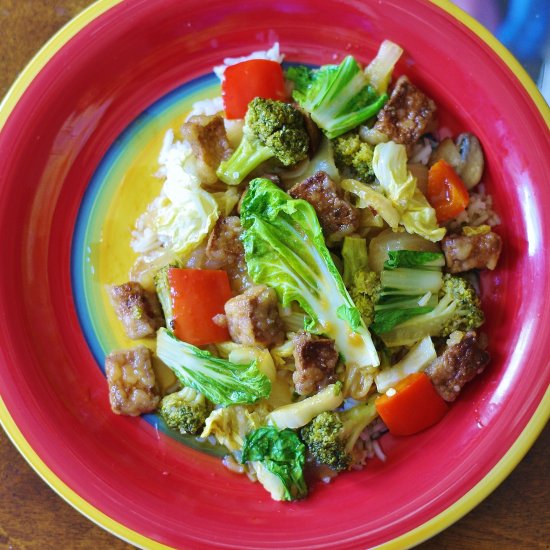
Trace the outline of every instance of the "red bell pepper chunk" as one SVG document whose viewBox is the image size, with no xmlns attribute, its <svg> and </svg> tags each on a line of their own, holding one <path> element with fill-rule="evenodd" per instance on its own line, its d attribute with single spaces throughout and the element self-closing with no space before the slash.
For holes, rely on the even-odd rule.
<svg viewBox="0 0 550 550">
<path fill-rule="evenodd" d="M 427 428 L 438 422 L 444 416 L 448 409 L 448 405 L 437 392 L 428 376 L 424 373 L 414 373 L 399 382 L 394 389 L 395 393 L 390 390 L 376 399 L 375 406 L 380 416 L 392 434 L 398 436 L 411 435 Z"/>
<path fill-rule="evenodd" d="M 254 59 L 241 62 L 230 66 L 225 69 L 222 84 L 222 95 L 226 119 L 239 119 L 245 116 L 249 104 L 255 97 L 284 101 L 288 98 L 285 83 L 282 67 L 278 62 L 261 59 Z"/>
<path fill-rule="evenodd" d="M 209 270 L 170 268 L 168 272 L 168 278 L 173 311 L 173 330 L 176 337 L 183 341 L 197 346 L 226 341 L 230 339 L 227 328 L 214 323 L 213 317 L 218 314 L 224 314 L 224 305 L 232 296 L 227 273 L 221 270 Z"/>
<path fill-rule="evenodd" d="M 445 222 L 451 220 L 464 211 L 469 202 L 469 192 L 461 179 L 451 166 L 445 160 L 441 159 L 434 164 L 430 169 L 428 175 L 427 199 L 435 210 L 438 222 Z"/>
</svg>

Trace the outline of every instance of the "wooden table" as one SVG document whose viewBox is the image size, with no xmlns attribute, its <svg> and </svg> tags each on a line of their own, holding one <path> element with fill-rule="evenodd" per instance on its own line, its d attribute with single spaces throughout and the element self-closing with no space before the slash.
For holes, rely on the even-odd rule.
<svg viewBox="0 0 550 550">
<path fill-rule="evenodd" d="M 420 546 L 423 550 L 465 549 L 550 548 L 550 427 L 547 427 L 534 446 L 510 477 L 479 506 L 450 528 Z M 34 473 L 0 430 L 0 548 L 19 550 L 64 548 L 77 549 L 107 548 L 117 550 L 131 547 L 93 524 L 74 510 L 59 497 Z M 18 73 L 43 43 L 61 26 L 92 2 L 88 0 L 0 0 L 0 98 L 4 95 Z"/>
</svg>

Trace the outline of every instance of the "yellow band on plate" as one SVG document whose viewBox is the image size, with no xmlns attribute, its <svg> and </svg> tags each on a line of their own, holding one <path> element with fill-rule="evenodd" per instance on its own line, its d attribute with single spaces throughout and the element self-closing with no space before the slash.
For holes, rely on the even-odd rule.
<svg viewBox="0 0 550 550">
<path fill-rule="evenodd" d="M 489 46 L 504 62 L 520 82 L 528 93 L 540 112 L 550 130 L 550 108 L 535 84 L 524 68 L 508 49 L 489 31 L 480 23 L 449 0 L 428 0 L 453 16 L 471 30 Z"/>
<path fill-rule="evenodd" d="M 64 483 L 43 461 L 36 453 L 21 432 L 12 418 L 4 402 L 0 396 L 0 423 L 4 428 L 9 438 L 28 463 L 50 487 L 68 503 L 89 519 L 114 535 L 136 546 L 149 549 L 166 549 L 170 548 L 138 533 L 117 522 L 90 504 Z"/>
<path fill-rule="evenodd" d="M 0 103 L 0 130 L 2 129 L 11 112 L 33 80 L 50 60 L 69 40 L 75 36 L 86 26 L 111 8 L 122 2 L 124 0 L 98 0 L 80 13 L 63 27 L 51 38 L 46 42 L 20 74 Z"/>
</svg>

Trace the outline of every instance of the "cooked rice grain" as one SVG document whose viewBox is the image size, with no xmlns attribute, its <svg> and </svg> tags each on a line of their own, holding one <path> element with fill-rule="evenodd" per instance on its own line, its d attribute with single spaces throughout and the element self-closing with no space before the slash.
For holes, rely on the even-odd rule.
<svg viewBox="0 0 550 550">
<path fill-rule="evenodd" d="M 484 184 L 479 184 L 474 191 L 470 193 L 470 201 L 465 211 L 460 214 L 454 219 L 447 224 L 447 228 L 451 231 L 460 231 L 463 226 L 472 226 L 476 227 L 482 225 L 488 225 L 492 227 L 501 223 L 500 217 L 493 209 L 493 199 L 491 195 L 486 193 Z"/>
</svg>

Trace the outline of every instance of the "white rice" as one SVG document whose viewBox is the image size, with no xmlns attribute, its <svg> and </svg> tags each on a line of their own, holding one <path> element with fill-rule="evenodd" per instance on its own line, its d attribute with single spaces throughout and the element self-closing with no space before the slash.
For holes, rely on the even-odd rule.
<svg viewBox="0 0 550 550">
<path fill-rule="evenodd" d="M 222 96 L 216 96 L 218 97 L 204 99 L 196 102 L 193 104 L 191 110 L 185 119 L 188 120 L 193 116 L 198 116 L 202 115 L 207 116 L 212 116 L 224 111 Z"/>
<path fill-rule="evenodd" d="M 374 440 L 373 442 L 372 440 L 372 445 L 374 452 L 376 456 L 380 461 L 385 462 L 387 458 L 385 454 L 383 452 L 380 444 L 378 440 Z"/>
<path fill-rule="evenodd" d="M 222 462 L 223 466 L 229 470 L 235 473 L 242 474 L 246 473 L 246 469 L 245 465 L 238 463 L 234 457 L 230 454 L 223 456 Z"/>
<path fill-rule="evenodd" d="M 460 343 L 465 335 L 465 333 L 457 330 L 452 332 L 449 336 L 446 341 L 446 345 L 449 347 L 457 344 Z"/>
<path fill-rule="evenodd" d="M 382 434 L 386 432 L 387 428 L 381 419 L 377 418 L 361 433 L 360 437 L 353 450 L 354 460 L 352 467 L 355 470 L 360 470 L 364 468 L 368 460 L 376 457 L 383 462 L 387 459 L 378 440 Z"/>
<path fill-rule="evenodd" d="M 212 209 L 217 207 L 214 197 L 201 190 L 197 166 L 190 144 L 186 141 L 177 139 L 174 132 L 171 128 L 165 134 L 158 158 L 159 168 L 155 174 L 161 181 L 159 194 L 148 206 L 145 212 L 138 217 L 131 235 L 130 246 L 138 256 L 130 272 L 130 279 L 139 282 L 147 288 L 153 286 L 153 274 L 163 266 L 176 260 L 181 251 L 174 248 L 173 235 L 169 232 L 158 229 L 157 218 L 159 212 L 186 206 L 190 200 L 197 200 L 196 209 L 198 213 L 195 227 L 190 223 L 190 236 L 196 240 L 201 237 L 200 233 L 212 217 Z M 195 104 L 194 113 L 206 112 L 215 108 L 215 102 Z M 207 199 L 197 194 L 200 190 Z M 201 213 L 205 216 L 200 218 Z"/>
<path fill-rule="evenodd" d="M 214 67 L 214 72 L 218 77 L 221 80 L 227 67 L 245 61 L 253 59 L 264 59 L 274 61 L 280 63 L 284 60 L 284 55 L 280 51 L 279 43 L 276 41 L 270 49 L 262 51 L 256 51 L 246 56 L 234 58 L 225 58 L 222 65 Z"/>
<path fill-rule="evenodd" d="M 493 209 L 493 199 L 491 195 L 487 194 L 483 184 L 479 184 L 474 191 L 470 192 L 470 201 L 465 211 L 458 215 L 455 219 L 451 220 L 447 226 L 451 231 L 456 230 L 460 230 L 464 225 L 473 226 L 488 225 L 492 227 L 501 223 L 500 217 Z"/>
<path fill-rule="evenodd" d="M 131 246 L 134 251 L 139 254 L 147 254 L 162 246 L 162 244 L 158 238 L 158 234 L 148 227 L 140 228 L 140 223 L 141 217 L 136 224 L 136 228 L 132 233 L 132 237 Z"/>
<path fill-rule="evenodd" d="M 433 150 L 433 144 L 428 138 L 424 138 L 415 144 L 412 150 L 411 157 L 409 161 L 410 163 L 427 165 Z"/>
<path fill-rule="evenodd" d="M 164 179 L 172 175 L 173 179 L 180 180 L 184 177 L 181 173 L 185 172 L 182 165 L 192 152 L 191 146 L 188 142 L 184 141 L 175 140 L 174 130 L 170 129 L 166 132 L 159 155 L 158 160 L 160 167 L 156 174 L 157 177 Z"/>
</svg>

